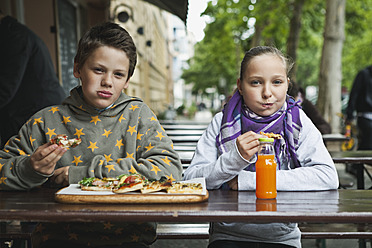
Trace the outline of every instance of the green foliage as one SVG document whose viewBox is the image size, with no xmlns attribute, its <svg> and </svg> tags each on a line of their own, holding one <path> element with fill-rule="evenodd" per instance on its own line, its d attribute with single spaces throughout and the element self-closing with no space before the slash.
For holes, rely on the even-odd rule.
<svg viewBox="0 0 372 248">
<path fill-rule="evenodd" d="M 240 63 L 245 51 L 249 49 L 254 38 L 258 39 L 258 45 L 273 45 L 285 52 L 289 30 L 290 20 L 293 14 L 295 0 L 278 0 L 274 1 L 264 0 L 215 0 L 209 2 L 207 8 L 203 14 L 209 16 L 211 21 L 205 29 L 205 38 L 195 46 L 195 55 L 190 62 L 190 67 L 182 73 L 186 83 L 194 83 L 194 92 L 204 92 L 206 88 L 216 86 L 220 93 L 230 93 L 235 86 L 240 68 Z M 362 68 L 372 63 L 371 59 L 372 51 L 372 28 L 370 28 L 372 21 L 372 0 L 346 0 L 345 38 L 343 52 L 342 71 L 343 79 L 342 84 L 350 88 L 356 73 Z M 305 0 L 302 11 L 300 37 L 297 52 L 297 80 L 303 86 L 318 85 L 319 69 L 323 43 L 323 37 L 326 9 L 326 0 Z M 220 83 L 221 78 L 227 79 L 227 88 L 221 87 Z"/>
</svg>

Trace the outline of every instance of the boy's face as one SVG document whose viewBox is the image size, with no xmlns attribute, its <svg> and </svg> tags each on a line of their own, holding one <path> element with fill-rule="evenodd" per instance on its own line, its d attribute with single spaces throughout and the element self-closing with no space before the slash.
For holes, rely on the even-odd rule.
<svg viewBox="0 0 372 248">
<path fill-rule="evenodd" d="M 129 82 L 128 72 L 129 70 L 129 60 L 124 51 L 108 46 L 101 46 L 94 51 L 88 58 L 79 71 L 78 64 L 75 63 L 74 68 L 74 76 L 81 80 L 84 99 L 87 103 L 96 108 L 101 109 L 108 107 L 118 99 L 123 89 L 128 88 Z"/>
<path fill-rule="evenodd" d="M 286 99 L 286 95 L 288 88 L 288 81 L 285 64 L 282 59 L 274 55 L 261 55 L 254 58 L 249 62 L 243 76 L 243 80 L 238 79 L 237 85 L 240 93 L 243 97 L 245 103 L 250 110 L 261 116 L 270 116 L 280 109 L 283 105 Z"/>
</svg>

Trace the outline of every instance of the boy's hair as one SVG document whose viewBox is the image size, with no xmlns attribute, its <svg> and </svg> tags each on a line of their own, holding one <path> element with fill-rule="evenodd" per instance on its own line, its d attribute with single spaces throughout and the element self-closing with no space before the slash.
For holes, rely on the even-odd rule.
<svg viewBox="0 0 372 248">
<path fill-rule="evenodd" d="M 293 66 L 293 63 L 291 59 L 283 54 L 280 50 L 274 47 L 268 46 L 259 46 L 252 48 L 246 52 L 244 57 L 241 63 L 240 78 L 240 80 L 243 80 L 243 77 L 246 70 L 247 66 L 251 60 L 255 57 L 266 54 L 270 54 L 275 55 L 282 59 L 284 64 L 285 64 L 286 68 L 287 76 L 291 70 Z"/>
<path fill-rule="evenodd" d="M 129 33 L 123 28 L 119 25 L 115 23 L 110 22 L 106 22 L 99 25 L 96 25 L 86 32 L 80 40 L 78 45 L 78 49 L 75 57 L 74 62 L 78 64 L 78 69 L 81 69 L 84 64 L 89 56 L 98 48 L 102 46 L 107 46 L 122 50 L 128 56 L 129 60 L 129 66 L 128 77 L 127 79 L 133 75 L 137 60 L 136 47 Z"/>
</svg>

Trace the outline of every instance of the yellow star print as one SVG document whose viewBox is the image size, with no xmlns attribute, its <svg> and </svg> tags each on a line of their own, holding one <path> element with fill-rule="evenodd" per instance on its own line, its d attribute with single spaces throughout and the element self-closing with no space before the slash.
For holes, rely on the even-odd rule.
<svg viewBox="0 0 372 248">
<path fill-rule="evenodd" d="M 138 235 L 134 234 L 132 236 L 132 241 L 134 242 L 138 242 L 138 241 L 140 237 Z"/>
<path fill-rule="evenodd" d="M 109 222 L 105 223 L 104 224 L 104 229 L 109 229 L 110 230 L 114 225 Z"/>
<path fill-rule="evenodd" d="M 104 156 L 107 162 L 109 162 L 113 160 L 111 157 L 112 154 L 106 155 L 105 153 Z"/>
<path fill-rule="evenodd" d="M 17 149 L 19 153 L 19 155 L 26 155 L 26 154 L 23 150 Z"/>
<path fill-rule="evenodd" d="M 78 235 L 75 233 L 69 233 L 69 240 L 73 240 L 71 239 L 77 240 L 78 239 Z"/>
<path fill-rule="evenodd" d="M 104 134 L 103 132 L 102 136 L 106 136 L 107 137 L 112 133 L 111 130 L 108 130 L 108 132 L 105 128 L 104 130 Z"/>
<path fill-rule="evenodd" d="M 137 153 L 138 151 L 141 146 L 138 146 L 136 149 Z"/>
<path fill-rule="evenodd" d="M 120 150 L 122 145 L 123 147 L 124 145 L 122 141 L 122 138 L 121 140 L 117 140 L 116 143 L 115 147 L 116 145 L 119 149 Z"/>
<path fill-rule="evenodd" d="M 150 142 L 149 146 L 145 147 L 147 150 L 148 151 L 149 151 L 153 148 L 155 147 L 151 145 L 151 144 Z"/>
<path fill-rule="evenodd" d="M 128 108 L 133 111 L 138 108 L 140 108 L 136 105 L 132 105 L 131 103 L 131 108 Z"/>
<path fill-rule="evenodd" d="M 171 166 L 170 163 L 171 162 L 168 158 L 167 156 L 163 159 L 161 159 L 163 162 L 170 166 Z"/>
<path fill-rule="evenodd" d="M 113 164 L 108 165 L 104 166 L 108 169 L 108 173 L 109 172 L 112 170 L 116 171 L 115 170 L 114 166 L 115 168 L 115 165 Z"/>
<path fill-rule="evenodd" d="M 142 134 L 138 133 L 137 136 L 137 140 L 141 140 L 141 139 L 144 134 Z"/>
<path fill-rule="evenodd" d="M 55 130 L 56 129 L 51 129 L 47 128 L 48 130 L 49 131 L 45 133 L 48 135 L 49 135 L 49 139 L 52 139 L 50 138 L 54 135 L 56 135 Z"/>
<path fill-rule="evenodd" d="M 1 164 L 0 162 L 0 170 L 1 172 L 2 168 L 5 164 Z"/>
<path fill-rule="evenodd" d="M 123 114 L 122 114 L 119 119 L 120 124 L 122 120 L 126 120 L 123 116 Z"/>
<path fill-rule="evenodd" d="M 40 224 L 36 226 L 35 232 L 38 233 L 42 233 L 45 228 L 46 227 L 42 224 Z"/>
<path fill-rule="evenodd" d="M 65 124 L 65 125 L 70 122 L 72 122 L 70 120 L 70 116 L 67 117 L 63 116 L 63 121 L 61 122 Z"/>
<path fill-rule="evenodd" d="M 91 116 L 92 120 L 89 122 L 92 123 L 92 122 L 96 125 L 98 121 L 101 121 L 98 116 Z"/>
<path fill-rule="evenodd" d="M 136 133 L 135 127 L 137 126 L 129 126 L 128 130 L 126 131 L 129 132 L 131 133 L 131 136 L 135 131 Z"/>
<path fill-rule="evenodd" d="M 134 174 L 137 173 L 137 172 L 133 166 L 134 165 L 131 165 L 131 169 L 128 171 Z"/>
<path fill-rule="evenodd" d="M 96 146 L 96 143 L 98 142 L 94 142 L 94 143 L 90 141 L 90 146 L 88 146 L 88 150 L 89 149 L 93 150 L 91 151 L 94 152 L 94 150 L 100 148 Z"/>
<path fill-rule="evenodd" d="M 124 158 L 120 158 L 116 160 L 116 163 L 120 164 L 120 161 L 124 160 L 122 159 Z"/>
<path fill-rule="evenodd" d="M 158 166 L 152 165 L 153 169 L 150 171 L 154 171 L 157 176 L 157 172 L 161 171 Z"/>
<path fill-rule="evenodd" d="M 5 181 L 7 178 L 5 177 L 1 177 L 0 180 L 0 184 L 6 184 Z"/>
<path fill-rule="evenodd" d="M 166 137 L 161 133 L 163 132 L 156 131 L 158 134 L 154 137 L 158 137 L 160 140 L 164 137 Z"/>
<path fill-rule="evenodd" d="M 57 107 L 51 107 L 51 109 L 49 111 L 53 112 L 53 114 L 58 111 L 59 111 L 59 108 Z"/>
<path fill-rule="evenodd" d="M 80 163 L 84 161 L 80 160 L 81 156 L 78 157 L 74 156 L 74 160 L 71 162 L 76 164 L 74 165 L 76 166 Z"/>
<path fill-rule="evenodd" d="M 83 105 L 80 105 L 78 108 L 84 111 L 85 111 L 85 108 L 84 110 Z"/>
<path fill-rule="evenodd" d="M 33 146 L 33 142 L 37 139 L 33 139 L 31 135 L 30 134 L 30 138 L 29 139 L 32 146 Z"/>
<path fill-rule="evenodd" d="M 99 165 L 102 166 L 103 165 L 105 161 L 104 160 L 100 160 Z"/>
<path fill-rule="evenodd" d="M 41 119 L 42 117 L 38 118 L 35 118 L 34 121 L 33 125 L 38 124 L 44 123 L 43 122 Z"/>
<path fill-rule="evenodd" d="M 130 158 L 134 159 L 134 156 L 133 158 L 134 153 L 129 154 L 127 151 L 127 157 L 125 158 Z"/>
<path fill-rule="evenodd" d="M 153 115 L 150 119 L 149 117 L 150 121 L 157 121 L 157 120 Z"/>
<path fill-rule="evenodd" d="M 177 181 L 173 178 L 172 174 L 169 176 L 166 175 L 166 177 L 172 181 Z"/>
<path fill-rule="evenodd" d="M 76 132 L 75 131 L 74 135 L 78 136 L 79 139 L 82 135 L 84 135 L 86 134 L 82 132 L 83 128 L 79 129 L 75 128 Z"/>
<path fill-rule="evenodd" d="M 115 234 L 118 235 L 122 234 L 123 230 L 123 228 L 118 228 L 115 230 Z"/>
</svg>

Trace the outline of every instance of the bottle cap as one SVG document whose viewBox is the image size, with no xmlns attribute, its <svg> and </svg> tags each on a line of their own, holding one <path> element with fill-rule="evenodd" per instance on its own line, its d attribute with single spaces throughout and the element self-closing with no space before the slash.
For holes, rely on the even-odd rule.
<svg viewBox="0 0 372 248">
<path fill-rule="evenodd" d="M 259 140 L 258 138 L 259 142 L 274 142 L 274 138 L 259 138 Z"/>
</svg>

